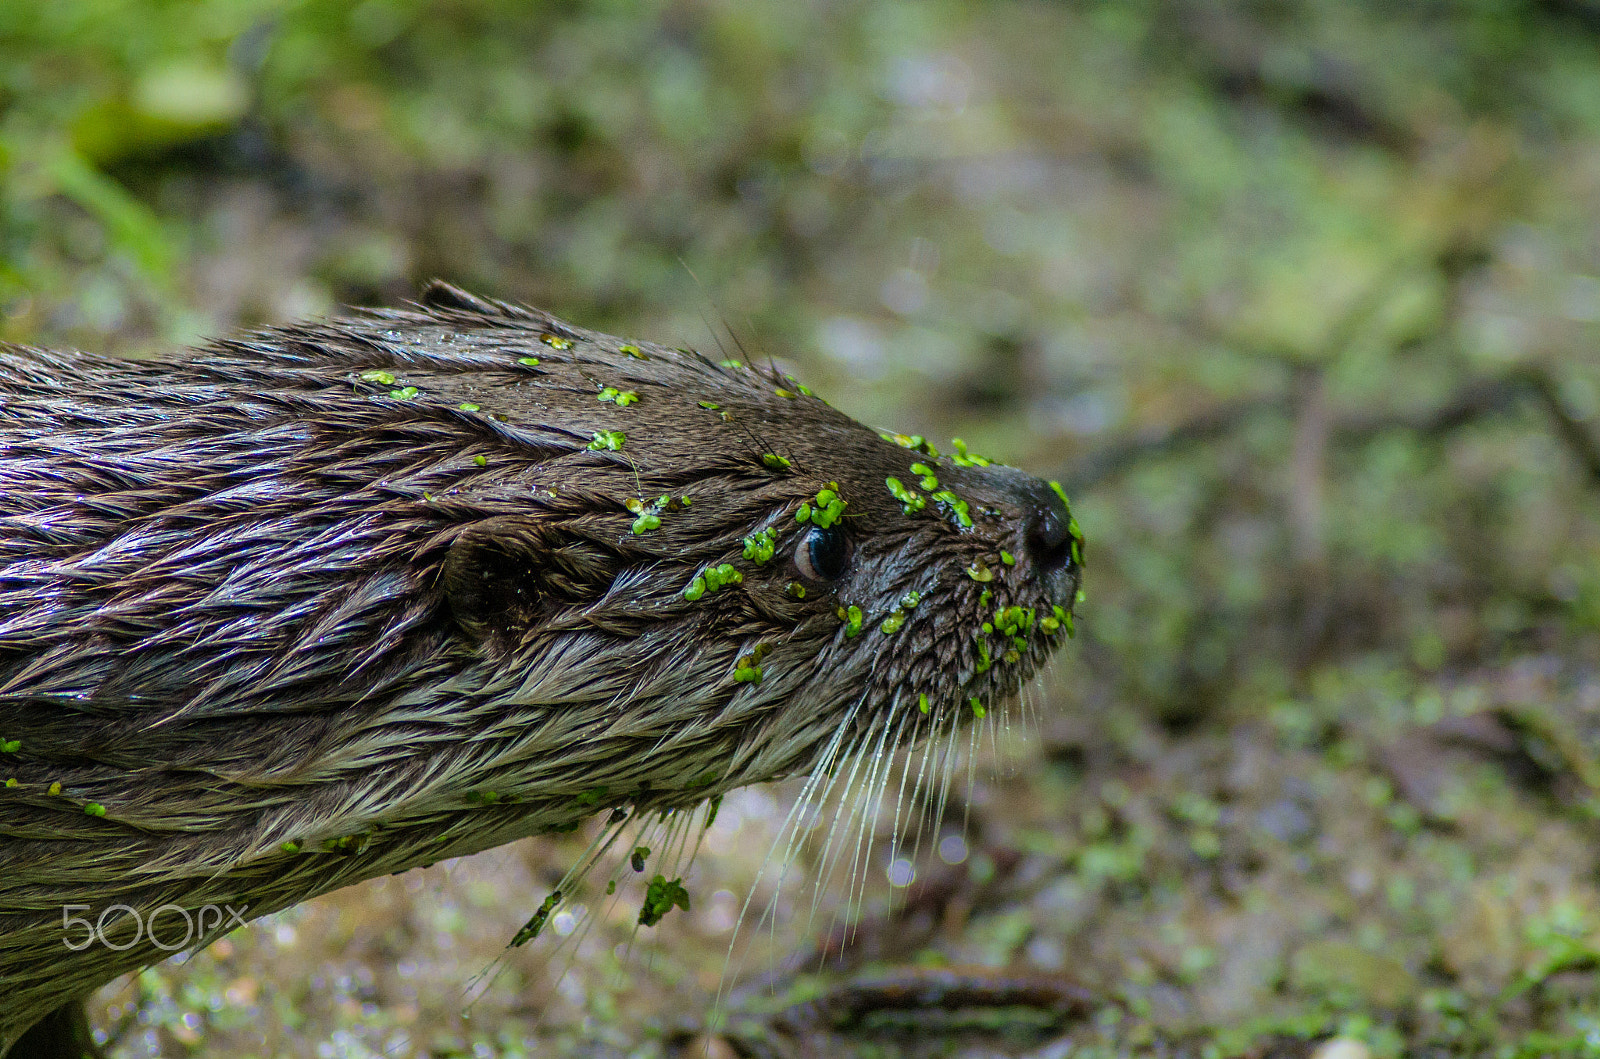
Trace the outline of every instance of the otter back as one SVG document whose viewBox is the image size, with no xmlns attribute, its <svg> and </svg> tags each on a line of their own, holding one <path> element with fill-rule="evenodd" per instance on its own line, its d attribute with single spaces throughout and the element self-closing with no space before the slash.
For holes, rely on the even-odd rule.
<svg viewBox="0 0 1600 1059">
<path fill-rule="evenodd" d="M 1070 627 L 1082 545 L 1059 490 L 1014 470 L 858 425 L 782 374 L 576 329 L 542 313 L 431 285 L 418 306 L 250 334 L 169 359 L 143 362 L 0 347 L 0 996 L 0 1052 L 55 1006 L 166 954 L 113 908 L 232 908 L 251 918 L 359 880 L 577 824 L 595 812 L 667 810 L 813 766 L 844 731 L 887 731 L 901 743 L 962 722 L 1015 692 Z M 64 927 L 67 905 L 100 936 Z M 219 920 L 202 941 L 238 924 Z"/>
</svg>

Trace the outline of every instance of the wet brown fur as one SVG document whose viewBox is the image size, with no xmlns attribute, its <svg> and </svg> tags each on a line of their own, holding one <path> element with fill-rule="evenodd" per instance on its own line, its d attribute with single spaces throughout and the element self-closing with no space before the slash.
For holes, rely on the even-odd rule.
<svg viewBox="0 0 1600 1059">
<path fill-rule="evenodd" d="M 877 727 L 931 699 L 927 720 L 898 729 L 919 736 L 1015 692 L 1056 642 L 1035 630 L 1012 662 L 999 635 L 985 668 L 979 625 L 999 606 L 1071 606 L 1078 565 L 1043 570 L 1030 557 L 1027 520 L 1052 503 L 1042 484 L 1015 471 L 935 460 L 862 427 L 768 368 L 734 367 L 641 341 L 634 357 L 619 340 L 436 283 L 419 306 L 260 332 L 169 359 L 145 362 L 0 347 L 0 785 L 0 1053 L 46 1012 L 166 953 L 148 943 L 68 951 L 62 906 L 92 921 L 108 906 L 247 906 L 251 918 L 360 880 L 573 825 L 600 810 L 688 807 L 727 789 L 807 769 L 842 724 Z M 855 554 L 837 583 L 804 582 L 792 558 L 808 531 L 795 512 L 837 481 Z M 884 485 L 890 475 L 914 488 L 919 460 L 971 506 L 970 529 L 943 503 L 908 516 Z M 740 570 L 744 581 L 689 601 L 683 591 L 700 571 L 723 562 Z M 660 511 L 660 527 L 635 534 L 635 505 L 665 495 L 692 501 Z M 743 558 L 745 536 L 773 527 L 777 554 L 762 566 Z M 735 680 L 740 659 L 766 643 L 760 683 Z M 924 594 L 895 633 L 881 630 L 909 589 Z M 853 603 L 864 612 L 860 633 L 850 636 L 838 610 Z M 621 450 L 590 448 L 598 431 L 624 431 Z M 598 400 L 607 386 L 639 395 L 626 407 Z"/>
</svg>

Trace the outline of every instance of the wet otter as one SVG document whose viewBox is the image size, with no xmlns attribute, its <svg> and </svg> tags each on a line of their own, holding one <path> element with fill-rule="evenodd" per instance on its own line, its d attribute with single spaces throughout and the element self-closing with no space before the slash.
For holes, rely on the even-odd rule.
<svg viewBox="0 0 1600 1059">
<path fill-rule="evenodd" d="M 1070 629 L 1082 544 L 1060 489 L 1007 467 L 860 426 L 778 372 L 585 331 L 540 313 L 432 284 L 418 306 L 251 334 L 168 360 L 129 362 L 11 347 L 0 350 L 0 1003 L 0 1055 L 37 1021 L 28 1050 L 72 1050 L 77 1000 L 116 975 L 167 955 L 126 911 L 213 914 L 204 941 L 250 918 L 366 878 L 572 826 L 601 810 L 644 812 L 695 805 L 730 788 L 792 774 L 839 750 L 841 730 L 889 732 L 902 743 L 964 722 L 1012 694 Z"/>
</svg>

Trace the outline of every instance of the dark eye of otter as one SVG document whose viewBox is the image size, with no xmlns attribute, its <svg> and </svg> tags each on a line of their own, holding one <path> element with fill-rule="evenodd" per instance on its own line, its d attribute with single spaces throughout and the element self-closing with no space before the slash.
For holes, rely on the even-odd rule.
<svg viewBox="0 0 1600 1059">
<path fill-rule="evenodd" d="M 800 573 L 808 579 L 819 581 L 835 581 L 844 574 L 851 555 L 850 539 L 841 528 L 837 525 L 824 528 L 812 527 L 801 540 L 796 551 L 795 561 Z"/>
</svg>

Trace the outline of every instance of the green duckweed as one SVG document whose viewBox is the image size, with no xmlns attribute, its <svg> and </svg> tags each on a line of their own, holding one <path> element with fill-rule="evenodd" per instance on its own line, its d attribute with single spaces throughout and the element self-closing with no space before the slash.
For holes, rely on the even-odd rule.
<svg viewBox="0 0 1600 1059">
<path fill-rule="evenodd" d="M 591 450 L 601 451 L 605 450 L 614 451 L 621 450 L 626 440 L 625 432 L 613 430 L 601 430 L 593 433 L 591 442 L 586 447 Z"/>
<path fill-rule="evenodd" d="M 724 587 L 742 583 L 742 574 L 730 564 L 725 563 L 707 569 L 692 580 L 682 593 L 684 599 L 693 602 L 708 593 L 714 593 Z"/>
<path fill-rule="evenodd" d="M 771 560 L 775 554 L 777 533 L 772 527 L 743 538 L 743 557 L 759 566 Z"/>
<path fill-rule="evenodd" d="M 386 371 L 373 369 L 361 373 L 360 377 L 363 381 L 372 382 L 387 386 L 393 386 L 396 380 L 395 376 Z"/>
<path fill-rule="evenodd" d="M 527 366 L 536 366 L 540 364 L 540 358 L 532 356 L 525 356 L 518 358 L 517 363 Z"/>
<path fill-rule="evenodd" d="M 886 477 L 886 485 L 891 496 L 902 504 L 903 512 L 908 515 L 914 514 L 924 509 L 926 502 L 925 498 L 914 490 L 906 487 L 897 477 Z"/>
<path fill-rule="evenodd" d="M 559 891 L 554 891 L 546 897 L 532 917 L 519 929 L 510 941 L 510 947 L 520 947 L 539 935 L 552 912 L 560 904 L 563 894 Z"/>
<path fill-rule="evenodd" d="M 464 402 L 458 405 L 459 410 L 470 412 L 474 412 L 481 411 L 481 406 L 475 403 L 469 402 Z"/>
<path fill-rule="evenodd" d="M 601 389 L 597 399 L 602 403 L 613 403 L 620 407 L 625 407 L 639 401 L 638 392 L 621 390 L 613 386 L 606 386 Z"/>
<path fill-rule="evenodd" d="M 690 908 L 689 894 L 683 885 L 681 877 L 669 880 L 658 874 L 649 883 L 638 921 L 640 926 L 655 926 L 675 906 L 687 912 Z"/>
<path fill-rule="evenodd" d="M 551 334 L 547 334 L 540 337 L 542 342 L 554 349 L 561 350 L 569 349 L 573 344 L 572 340 L 561 336 Z"/>
</svg>

